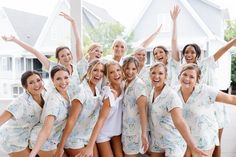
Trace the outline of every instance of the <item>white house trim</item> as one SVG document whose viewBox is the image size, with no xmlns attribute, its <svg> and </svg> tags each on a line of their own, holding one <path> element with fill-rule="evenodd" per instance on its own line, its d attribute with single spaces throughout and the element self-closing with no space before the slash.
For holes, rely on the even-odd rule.
<svg viewBox="0 0 236 157">
<path fill-rule="evenodd" d="M 48 18 L 38 38 L 38 39 L 35 44 L 35 48 L 40 48 L 43 42 L 44 41 L 45 41 L 46 36 L 48 32 L 51 29 L 49 29 L 54 21 L 56 16 L 58 16 L 60 8 L 61 5 L 64 0 L 60 0 L 58 1 L 56 6 L 52 12 L 52 15 L 51 13 L 49 17 L 48 15 Z"/>
<path fill-rule="evenodd" d="M 96 18 L 99 20 L 100 23 L 102 20 L 100 17 L 95 14 L 88 8 L 84 5 L 83 4 L 83 8 L 84 8 L 91 14 Z"/>
<path fill-rule="evenodd" d="M 130 28 L 131 29 L 127 31 L 129 32 L 132 31 L 133 29 L 134 31 L 137 26 L 140 20 L 143 18 L 144 14 L 150 6 L 151 5 L 153 0 L 148 0 L 146 4 L 142 10 L 141 13 L 140 11 L 138 15 L 140 16 L 137 16 L 138 18 L 137 17 L 134 23 Z"/>
<path fill-rule="evenodd" d="M 209 39 L 210 40 L 215 38 L 215 36 L 203 21 L 199 16 L 194 10 L 189 3 L 185 0 L 180 0 L 181 3 L 182 1 L 183 6 L 188 10 L 190 14 L 197 23 L 199 24 L 200 28 L 203 28 L 201 29 L 205 32 Z"/>
</svg>

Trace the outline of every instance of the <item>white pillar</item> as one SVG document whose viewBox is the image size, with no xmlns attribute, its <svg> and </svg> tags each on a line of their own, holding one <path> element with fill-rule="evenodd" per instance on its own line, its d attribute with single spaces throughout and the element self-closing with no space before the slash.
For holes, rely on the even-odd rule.
<svg viewBox="0 0 236 157">
<path fill-rule="evenodd" d="M 82 4 L 81 0 L 71 0 L 69 1 L 70 3 L 71 9 L 70 11 L 71 15 L 75 20 L 79 28 L 81 42 L 81 46 L 83 42 L 82 41 L 82 30 L 81 32 L 82 28 L 82 9 L 81 2 Z M 75 41 L 73 33 L 71 36 L 72 40 L 71 38 L 71 45 L 72 43 L 71 48 L 72 52 L 75 53 L 76 52 L 75 49 Z M 74 54 L 72 55 L 74 56 L 75 56 L 76 55 Z M 74 61 L 75 59 L 75 57 L 74 57 Z"/>
</svg>

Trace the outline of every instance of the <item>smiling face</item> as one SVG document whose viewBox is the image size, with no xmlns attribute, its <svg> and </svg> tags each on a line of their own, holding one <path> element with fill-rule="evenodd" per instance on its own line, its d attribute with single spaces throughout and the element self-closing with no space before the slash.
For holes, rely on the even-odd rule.
<svg viewBox="0 0 236 157">
<path fill-rule="evenodd" d="M 88 51 L 89 57 L 90 60 L 97 59 L 101 58 L 102 56 L 102 48 L 99 46 L 94 46 L 94 48 L 92 48 Z"/>
<path fill-rule="evenodd" d="M 116 58 L 122 58 L 126 50 L 126 46 L 124 42 L 125 41 L 118 40 L 116 41 L 115 41 L 112 48 L 113 50 L 113 57 Z"/>
<path fill-rule="evenodd" d="M 194 47 L 192 46 L 187 46 L 184 53 L 184 56 L 186 63 L 196 63 L 197 57 L 197 53 Z"/>
<path fill-rule="evenodd" d="M 63 70 L 58 70 L 60 71 L 57 71 L 54 75 L 52 79 L 54 86 L 60 94 L 61 93 L 65 93 L 67 90 L 70 82 L 69 78 L 69 74 L 68 72 Z"/>
<path fill-rule="evenodd" d="M 140 63 L 141 64 L 145 64 L 146 58 L 146 51 L 144 50 L 140 51 L 139 51 L 134 54 L 134 57 L 136 57 Z"/>
<path fill-rule="evenodd" d="M 65 48 L 61 50 L 58 52 L 58 62 L 63 65 L 65 66 L 70 65 L 72 60 L 72 56 L 70 51 L 67 49 Z"/>
<path fill-rule="evenodd" d="M 43 84 L 43 82 L 39 75 L 35 74 L 32 75 L 27 78 L 25 89 L 33 96 L 40 95 L 43 89 L 44 89 Z"/>
<path fill-rule="evenodd" d="M 161 88 L 165 85 L 166 75 L 167 77 L 166 70 L 164 67 L 165 66 L 159 65 L 154 67 L 150 70 L 150 77 L 152 84 L 154 88 L 158 88 L 163 89 Z"/>
<path fill-rule="evenodd" d="M 87 76 L 88 74 L 88 82 L 96 86 L 97 83 L 103 78 L 104 72 L 104 65 L 100 63 L 95 64 L 91 69 L 89 69 Z"/>
<path fill-rule="evenodd" d="M 110 84 L 114 84 L 117 85 L 121 83 L 122 79 L 122 72 L 121 68 L 118 64 L 118 63 L 116 64 L 110 64 L 108 67 L 107 72 L 107 76 L 110 83 Z"/>
<path fill-rule="evenodd" d="M 158 48 L 158 47 L 154 49 L 153 53 L 155 61 L 158 61 L 164 63 L 166 66 L 168 58 L 168 57 L 166 52 L 161 48 Z"/>
<path fill-rule="evenodd" d="M 193 90 L 194 86 L 195 87 L 198 80 L 197 71 L 193 69 L 188 69 L 184 71 L 180 74 L 179 81 L 182 89 L 188 89 Z"/>
<path fill-rule="evenodd" d="M 135 64 L 134 62 L 131 62 L 127 64 L 124 69 L 124 74 L 127 82 L 132 82 L 130 81 L 134 80 L 138 73 L 138 68 Z"/>
</svg>

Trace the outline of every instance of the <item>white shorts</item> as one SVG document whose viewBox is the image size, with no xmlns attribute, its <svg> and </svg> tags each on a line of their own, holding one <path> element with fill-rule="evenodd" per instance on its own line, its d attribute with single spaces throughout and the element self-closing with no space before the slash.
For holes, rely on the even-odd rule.
<svg viewBox="0 0 236 157">
<path fill-rule="evenodd" d="M 96 140 L 96 143 L 101 143 L 105 142 L 110 141 L 112 137 L 105 135 L 99 134 Z"/>
</svg>

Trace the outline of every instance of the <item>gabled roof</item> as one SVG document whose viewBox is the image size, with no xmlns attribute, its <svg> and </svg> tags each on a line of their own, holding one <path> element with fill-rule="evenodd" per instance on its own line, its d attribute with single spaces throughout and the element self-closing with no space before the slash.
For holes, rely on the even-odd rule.
<svg viewBox="0 0 236 157">
<path fill-rule="evenodd" d="M 209 39 L 215 38 L 215 36 L 210 29 L 204 22 L 201 18 L 196 12 L 193 8 L 188 1 L 189 0 L 179 0 L 179 4 L 180 2 L 193 18 L 199 26 L 206 34 Z M 153 2 L 153 0 L 149 0 L 146 4 L 144 8 L 145 9 L 141 11 L 141 15 L 139 15 L 132 28 L 131 29 L 131 30 L 135 30 L 138 24 L 145 14 L 145 13 L 150 7 Z M 219 7 L 219 6 L 208 0 L 201 0 L 202 2 L 212 6 L 213 7 L 223 11 L 225 11 Z M 177 3 L 176 1 L 175 3 Z"/>
<path fill-rule="evenodd" d="M 216 4 L 217 3 L 210 0 L 200 0 L 203 2 L 217 9 L 221 10 L 222 8 L 220 5 Z"/>
<path fill-rule="evenodd" d="M 98 21 L 111 22 L 116 22 L 116 21 L 113 17 L 112 18 L 106 10 L 102 8 L 87 2 L 83 0 L 82 3 L 82 8 L 88 12 L 93 15 L 98 19 L 100 20 Z"/>
<path fill-rule="evenodd" d="M 199 24 L 200 28 L 203 28 L 201 29 L 205 32 L 209 39 L 215 38 L 214 35 L 208 27 L 204 22 L 195 11 L 187 1 L 188 0 L 180 0 L 180 1 L 183 5 L 188 11 L 195 21 Z"/>
<path fill-rule="evenodd" d="M 36 42 L 43 28 L 43 27 L 47 20 L 47 17 L 34 14 L 26 12 L 20 11 L 13 9 L 3 7 L 3 9 L 11 24 L 20 39 L 21 40 L 33 46 Z"/>
</svg>

